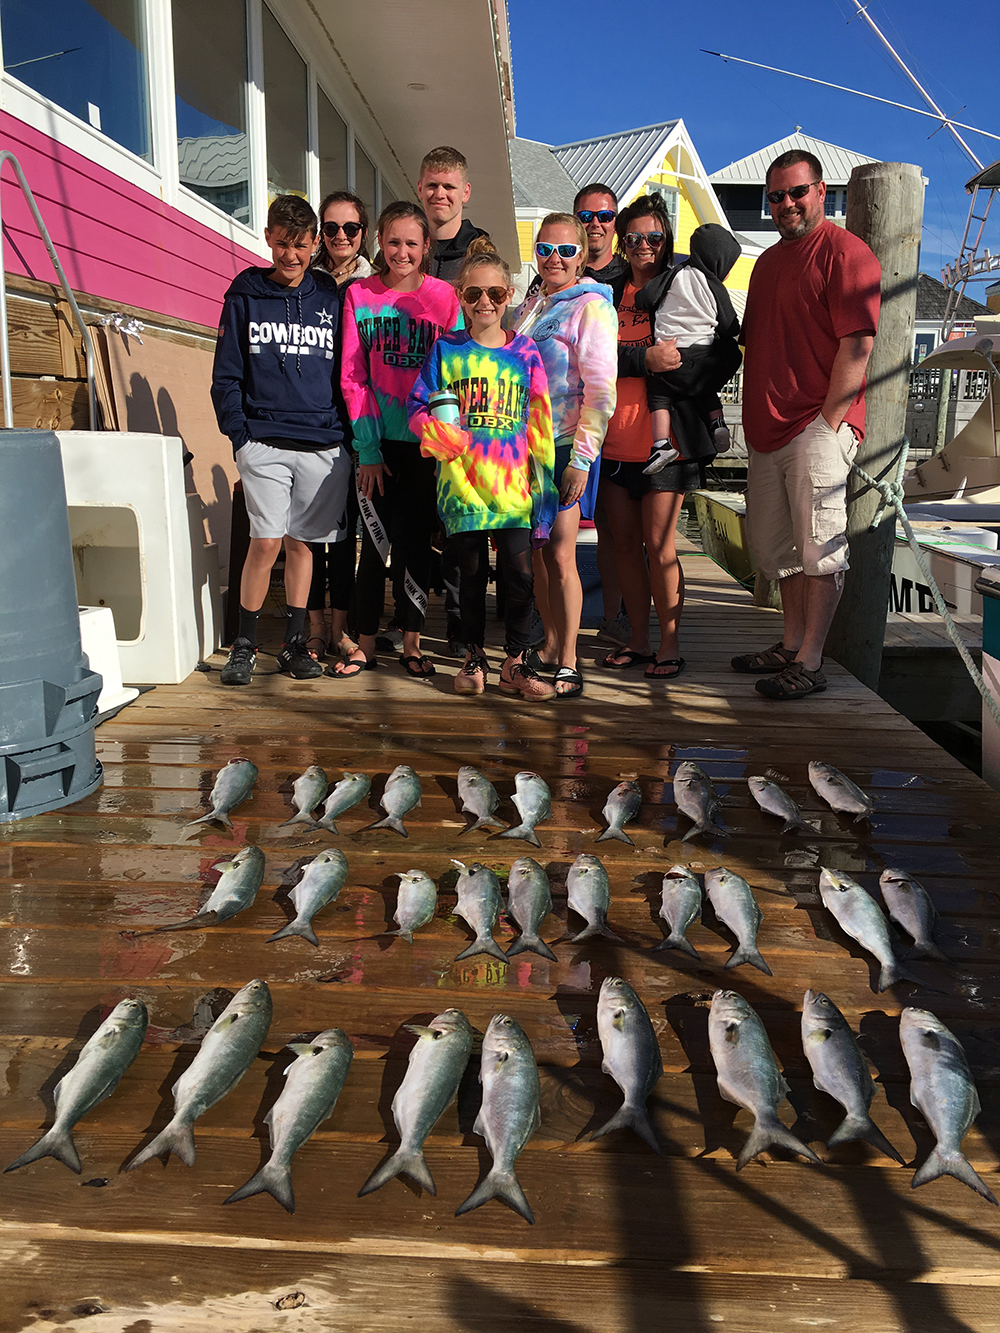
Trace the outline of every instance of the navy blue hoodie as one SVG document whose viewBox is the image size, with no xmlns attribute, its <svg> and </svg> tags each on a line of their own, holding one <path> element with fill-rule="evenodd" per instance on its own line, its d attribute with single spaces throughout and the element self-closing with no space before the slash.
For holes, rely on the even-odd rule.
<svg viewBox="0 0 1000 1333">
<path fill-rule="evenodd" d="M 336 283 L 323 272 L 306 271 L 299 286 L 290 289 L 271 280 L 270 269 L 249 268 L 235 278 L 225 297 L 215 354 L 211 395 L 220 430 L 230 438 L 235 452 L 248 440 L 281 439 L 282 447 L 313 451 L 330 448 L 342 442 L 344 432 L 337 412 L 339 372 L 339 340 L 337 336 L 340 306 Z"/>
</svg>

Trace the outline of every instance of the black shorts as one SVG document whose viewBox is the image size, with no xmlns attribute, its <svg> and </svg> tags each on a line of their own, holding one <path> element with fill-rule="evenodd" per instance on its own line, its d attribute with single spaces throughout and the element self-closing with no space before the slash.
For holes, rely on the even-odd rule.
<svg viewBox="0 0 1000 1333">
<path fill-rule="evenodd" d="M 685 493 L 691 490 L 703 488 L 705 484 L 705 462 L 682 460 L 668 465 L 655 474 L 645 475 L 642 469 L 647 465 L 647 461 L 620 461 L 603 457 L 601 463 L 601 478 L 624 488 L 632 500 L 641 500 L 644 495 L 653 492 Z"/>
</svg>

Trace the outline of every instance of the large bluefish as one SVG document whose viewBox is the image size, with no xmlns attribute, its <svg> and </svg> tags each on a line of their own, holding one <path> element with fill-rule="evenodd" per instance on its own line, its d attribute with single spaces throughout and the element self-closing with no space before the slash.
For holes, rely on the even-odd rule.
<svg viewBox="0 0 1000 1333">
<path fill-rule="evenodd" d="M 620 942 L 620 938 L 607 926 L 607 915 L 610 905 L 610 886 L 607 873 L 599 858 L 590 854 L 580 853 L 573 862 L 567 875 L 567 897 L 569 907 L 579 914 L 587 923 L 585 929 L 570 938 L 570 942 L 577 943 L 598 935 Z"/>
<path fill-rule="evenodd" d="M 553 908 L 548 876 L 542 866 L 530 856 L 516 858 L 511 867 L 508 877 L 508 913 L 515 921 L 523 933 L 507 949 L 508 958 L 525 951 L 532 951 L 552 961 L 558 961 L 550 947 L 542 941 L 538 933 L 542 923 Z"/>
<path fill-rule="evenodd" d="M 515 1161 L 540 1123 L 540 1081 L 533 1051 L 530 1042 L 516 1021 L 507 1015 L 495 1015 L 491 1021 L 484 1038 L 481 1059 L 482 1105 L 473 1129 L 484 1137 L 494 1161 L 488 1175 L 456 1210 L 456 1216 L 472 1210 L 493 1198 L 502 1198 L 530 1223 L 534 1223 L 534 1216 L 515 1173 Z"/>
<path fill-rule="evenodd" d="M 822 761 L 810 761 L 808 765 L 808 775 L 810 783 L 816 792 L 835 812 L 855 815 L 855 821 L 871 817 L 875 808 L 873 800 L 845 775 L 833 766 Z"/>
<path fill-rule="evenodd" d="M 803 1049 L 813 1073 L 814 1085 L 840 1103 L 847 1113 L 846 1118 L 827 1140 L 828 1147 L 863 1139 L 902 1165 L 904 1160 L 870 1118 L 869 1109 L 875 1095 L 875 1085 L 854 1033 L 836 1005 L 824 993 L 807 989 L 804 996 L 801 1031 Z"/>
<path fill-rule="evenodd" d="M 485 828 L 505 829 L 506 825 L 494 816 L 500 800 L 493 784 L 473 766 L 465 765 L 459 769 L 457 783 L 459 796 L 462 802 L 462 812 L 475 815 L 475 822 L 462 831 L 463 833 Z"/>
<path fill-rule="evenodd" d="M 342 780 L 335 785 L 328 795 L 324 805 L 322 817 L 317 821 L 320 827 L 328 830 L 334 834 L 338 834 L 335 819 L 368 796 L 371 788 L 371 781 L 367 774 L 345 772 Z"/>
<path fill-rule="evenodd" d="M 498 834 L 498 838 L 514 838 L 524 840 L 535 846 L 541 845 L 535 830 L 537 824 L 551 817 L 551 794 L 548 784 L 538 774 L 531 771 L 522 771 L 515 775 L 515 792 L 511 799 L 521 818 L 520 824 L 513 826 Z"/>
<path fill-rule="evenodd" d="M 432 1195 L 436 1195 L 436 1187 L 423 1154 L 424 1142 L 439 1118 L 455 1098 L 471 1052 L 473 1033 L 467 1018 L 459 1009 L 449 1009 L 438 1015 L 427 1025 L 405 1025 L 418 1038 L 409 1055 L 407 1070 L 392 1102 L 393 1118 L 402 1142 L 390 1158 L 375 1170 L 359 1192 L 359 1198 L 376 1190 L 398 1175 L 407 1175 Z"/>
<path fill-rule="evenodd" d="M 906 980 L 919 985 L 925 984 L 907 970 L 896 960 L 885 917 L 878 905 L 863 887 L 846 874 L 829 868 L 822 868 L 819 883 L 821 899 L 845 932 L 878 960 L 881 966 L 878 988 L 879 993 L 901 980 Z"/>
<path fill-rule="evenodd" d="M 194 1121 L 235 1087 L 259 1053 L 270 1026 L 273 1003 L 266 982 L 256 978 L 241 989 L 205 1035 L 193 1060 L 173 1086 L 174 1116 L 165 1128 L 124 1168 L 130 1171 L 161 1154 L 173 1152 L 189 1167 L 195 1161 Z"/>
<path fill-rule="evenodd" d="M 211 808 L 208 813 L 184 825 L 184 829 L 207 823 L 221 822 L 228 828 L 234 828 L 229 813 L 250 796 L 258 775 L 258 768 L 249 759 L 233 759 L 218 773 L 210 795 Z"/>
<path fill-rule="evenodd" d="M 315 822 L 313 811 L 325 798 L 329 785 L 326 773 L 318 765 L 310 765 L 293 783 L 292 804 L 297 813 L 278 827 L 282 828 L 300 823 L 311 824 Z"/>
<path fill-rule="evenodd" d="M 657 1152 L 661 1152 L 646 1107 L 646 1101 L 664 1071 L 658 1041 L 646 1008 L 630 985 L 620 978 L 607 978 L 601 983 L 597 1012 L 598 1030 L 603 1052 L 602 1070 L 614 1079 L 624 1094 L 624 1103 L 617 1113 L 592 1135 L 595 1139 L 620 1128 L 630 1128 Z"/>
<path fill-rule="evenodd" d="M 778 784 L 762 776 L 749 776 L 748 787 L 754 799 L 762 810 L 783 820 L 782 834 L 797 830 L 809 833 L 816 833 L 815 827 L 804 820 L 797 804 Z"/>
<path fill-rule="evenodd" d="M 117 1004 L 85 1044 L 73 1066 L 56 1085 L 54 1090 L 55 1118 L 53 1125 L 34 1145 L 7 1167 L 5 1171 L 12 1171 L 50 1155 L 78 1174 L 81 1170 L 81 1163 L 71 1132 L 79 1120 L 114 1091 L 124 1073 L 139 1053 L 147 1029 L 148 1017 L 145 1004 L 135 999 L 126 999 Z"/>
<path fill-rule="evenodd" d="M 904 1007 L 900 1020 L 900 1040 L 911 1075 L 911 1103 L 921 1111 L 936 1138 L 935 1148 L 913 1177 L 912 1187 L 916 1188 L 943 1175 L 949 1175 L 964 1183 L 995 1205 L 999 1202 L 970 1164 L 961 1150 L 962 1141 L 982 1109 L 962 1044 L 941 1021 L 927 1011 Z"/>
<path fill-rule="evenodd" d="M 611 839 L 622 841 L 629 845 L 634 845 L 633 841 L 623 830 L 623 825 L 638 818 L 642 803 L 641 790 L 634 781 L 623 781 L 612 790 L 602 811 L 602 815 L 608 824 L 608 828 L 595 840 L 599 842 Z"/>
<path fill-rule="evenodd" d="M 757 947 L 756 938 L 762 919 L 760 908 L 746 880 L 723 866 L 706 871 L 705 890 L 718 918 L 736 935 L 738 947 L 724 965 L 728 970 L 747 962 L 768 976 L 773 975 Z"/>
<path fill-rule="evenodd" d="M 347 859 L 341 851 L 333 849 L 321 852 L 307 865 L 301 878 L 289 893 L 289 897 L 296 910 L 295 918 L 267 939 L 267 943 L 291 936 L 300 936 L 316 947 L 319 942 L 311 923 L 315 914 L 330 903 L 335 902 L 346 881 L 349 869 Z"/>
<path fill-rule="evenodd" d="M 264 1192 L 269 1193 L 290 1213 L 296 1211 L 291 1178 L 291 1158 L 332 1113 L 345 1081 L 353 1058 L 353 1046 L 343 1030 L 331 1029 L 321 1033 L 312 1041 L 288 1045 L 297 1058 L 286 1068 L 284 1088 L 264 1119 L 269 1131 L 271 1154 L 264 1166 L 223 1202 L 230 1203 Z"/>
<path fill-rule="evenodd" d="M 398 936 L 412 944 L 414 931 L 432 920 L 436 911 L 437 897 L 437 888 L 433 880 L 420 869 L 397 873 L 400 882 L 394 919 L 400 929 L 386 933 Z"/>
<path fill-rule="evenodd" d="M 880 888 L 891 918 L 914 939 L 914 945 L 907 956 L 916 957 L 928 957 L 947 964 L 953 962 L 940 949 L 932 938 L 938 915 L 933 903 L 924 887 L 904 870 L 887 868 L 880 876 Z"/>
<path fill-rule="evenodd" d="M 258 846 L 247 844 L 229 861 L 217 863 L 213 868 L 222 870 L 222 874 L 203 907 L 195 916 L 186 920 L 154 928 L 150 933 L 198 929 L 214 925 L 229 919 L 252 905 L 263 881 L 265 870 L 265 855 Z"/>
<path fill-rule="evenodd" d="M 660 916 L 670 928 L 670 933 L 654 947 L 653 953 L 669 949 L 677 949 L 699 960 L 700 955 L 686 937 L 686 930 L 701 916 L 702 904 L 702 892 L 696 876 L 683 865 L 674 865 L 663 875 Z"/>
<path fill-rule="evenodd" d="M 787 1129 L 777 1116 L 777 1108 L 787 1096 L 789 1086 L 779 1070 L 764 1026 L 754 1009 L 740 996 L 733 991 L 717 990 L 713 997 L 709 1018 L 710 1049 L 717 1071 L 718 1088 L 723 1098 L 750 1111 L 755 1117 L 754 1127 L 738 1158 L 737 1171 L 770 1145 L 778 1145 L 819 1164 L 819 1157 Z"/>
<path fill-rule="evenodd" d="M 421 802 L 421 783 L 419 777 L 412 767 L 404 764 L 397 766 L 389 776 L 380 804 L 386 812 L 386 817 L 368 826 L 366 830 L 388 828 L 405 837 L 409 837 L 401 820 Z"/>
<path fill-rule="evenodd" d="M 467 867 L 459 861 L 452 862 L 462 870 L 456 885 L 458 898 L 454 912 L 465 920 L 475 933 L 473 942 L 455 957 L 456 962 L 484 952 L 507 963 L 507 956 L 492 937 L 492 931 L 496 924 L 503 902 L 498 879 L 491 869 L 477 862 Z"/>
<path fill-rule="evenodd" d="M 720 802 L 713 783 L 700 765 L 691 761 L 683 761 L 678 765 L 673 778 L 674 799 L 679 811 L 693 821 L 693 827 L 681 838 L 684 842 L 703 834 L 712 834 L 716 836 L 727 836 L 726 831 L 717 821 Z"/>
</svg>

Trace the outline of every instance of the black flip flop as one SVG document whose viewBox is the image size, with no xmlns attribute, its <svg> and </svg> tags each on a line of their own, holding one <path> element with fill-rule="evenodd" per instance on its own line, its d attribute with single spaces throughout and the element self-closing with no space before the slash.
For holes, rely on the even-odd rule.
<svg viewBox="0 0 1000 1333">
<path fill-rule="evenodd" d="M 582 677 L 578 669 L 559 666 L 556 671 L 553 680 L 553 684 L 556 688 L 556 699 L 570 699 L 578 697 L 583 694 L 583 682 Z M 561 682 L 569 683 L 570 688 L 560 691 L 558 687 Z"/>
<path fill-rule="evenodd" d="M 645 679 L 670 681 L 674 679 L 682 673 L 686 666 L 685 658 L 667 659 L 653 661 L 644 673 Z M 673 666 L 677 669 L 666 675 L 657 674 L 656 668 Z"/>
<path fill-rule="evenodd" d="M 373 657 L 372 659 L 366 659 L 361 662 L 349 660 L 344 663 L 345 670 L 339 671 L 335 669 L 337 664 L 333 664 L 326 669 L 326 675 L 335 679 L 351 679 L 365 671 L 375 670 L 378 666 L 377 658 Z"/>
<path fill-rule="evenodd" d="M 427 655 L 410 655 L 406 656 L 400 655 L 399 660 L 408 675 L 414 678 L 421 679 L 430 678 L 436 674 L 436 670 L 432 661 Z M 429 666 L 429 670 L 424 669 L 425 664 Z"/>
<path fill-rule="evenodd" d="M 614 670 L 624 670 L 639 665 L 656 662 L 655 654 L 641 654 L 629 649 L 622 649 L 619 651 L 611 653 L 602 660 L 600 664 L 603 668 Z M 619 662 L 611 660 L 615 658 L 625 658 L 629 660 Z"/>
</svg>

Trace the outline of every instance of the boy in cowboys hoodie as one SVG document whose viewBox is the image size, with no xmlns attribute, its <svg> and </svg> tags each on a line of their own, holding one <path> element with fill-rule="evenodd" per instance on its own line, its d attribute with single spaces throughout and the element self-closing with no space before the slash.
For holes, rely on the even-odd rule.
<svg viewBox="0 0 1000 1333">
<path fill-rule="evenodd" d="M 277 659 L 279 670 L 301 680 L 322 675 L 323 667 L 306 652 L 304 629 L 312 571 L 310 544 L 347 541 L 346 498 L 351 473 L 334 395 L 340 372 L 335 361 L 340 303 L 335 282 L 321 270 L 309 268 L 317 233 L 317 218 L 309 203 L 295 195 L 277 196 L 269 210 L 265 239 L 274 260 L 271 268 L 249 268 L 236 277 L 225 296 L 213 367 L 212 398 L 221 431 L 231 439 L 246 499 L 252 537 L 241 577 L 239 632 L 220 677 L 223 685 L 249 685 L 256 661 L 258 619 L 269 588 L 271 568 L 284 542 L 288 630 Z"/>
</svg>

